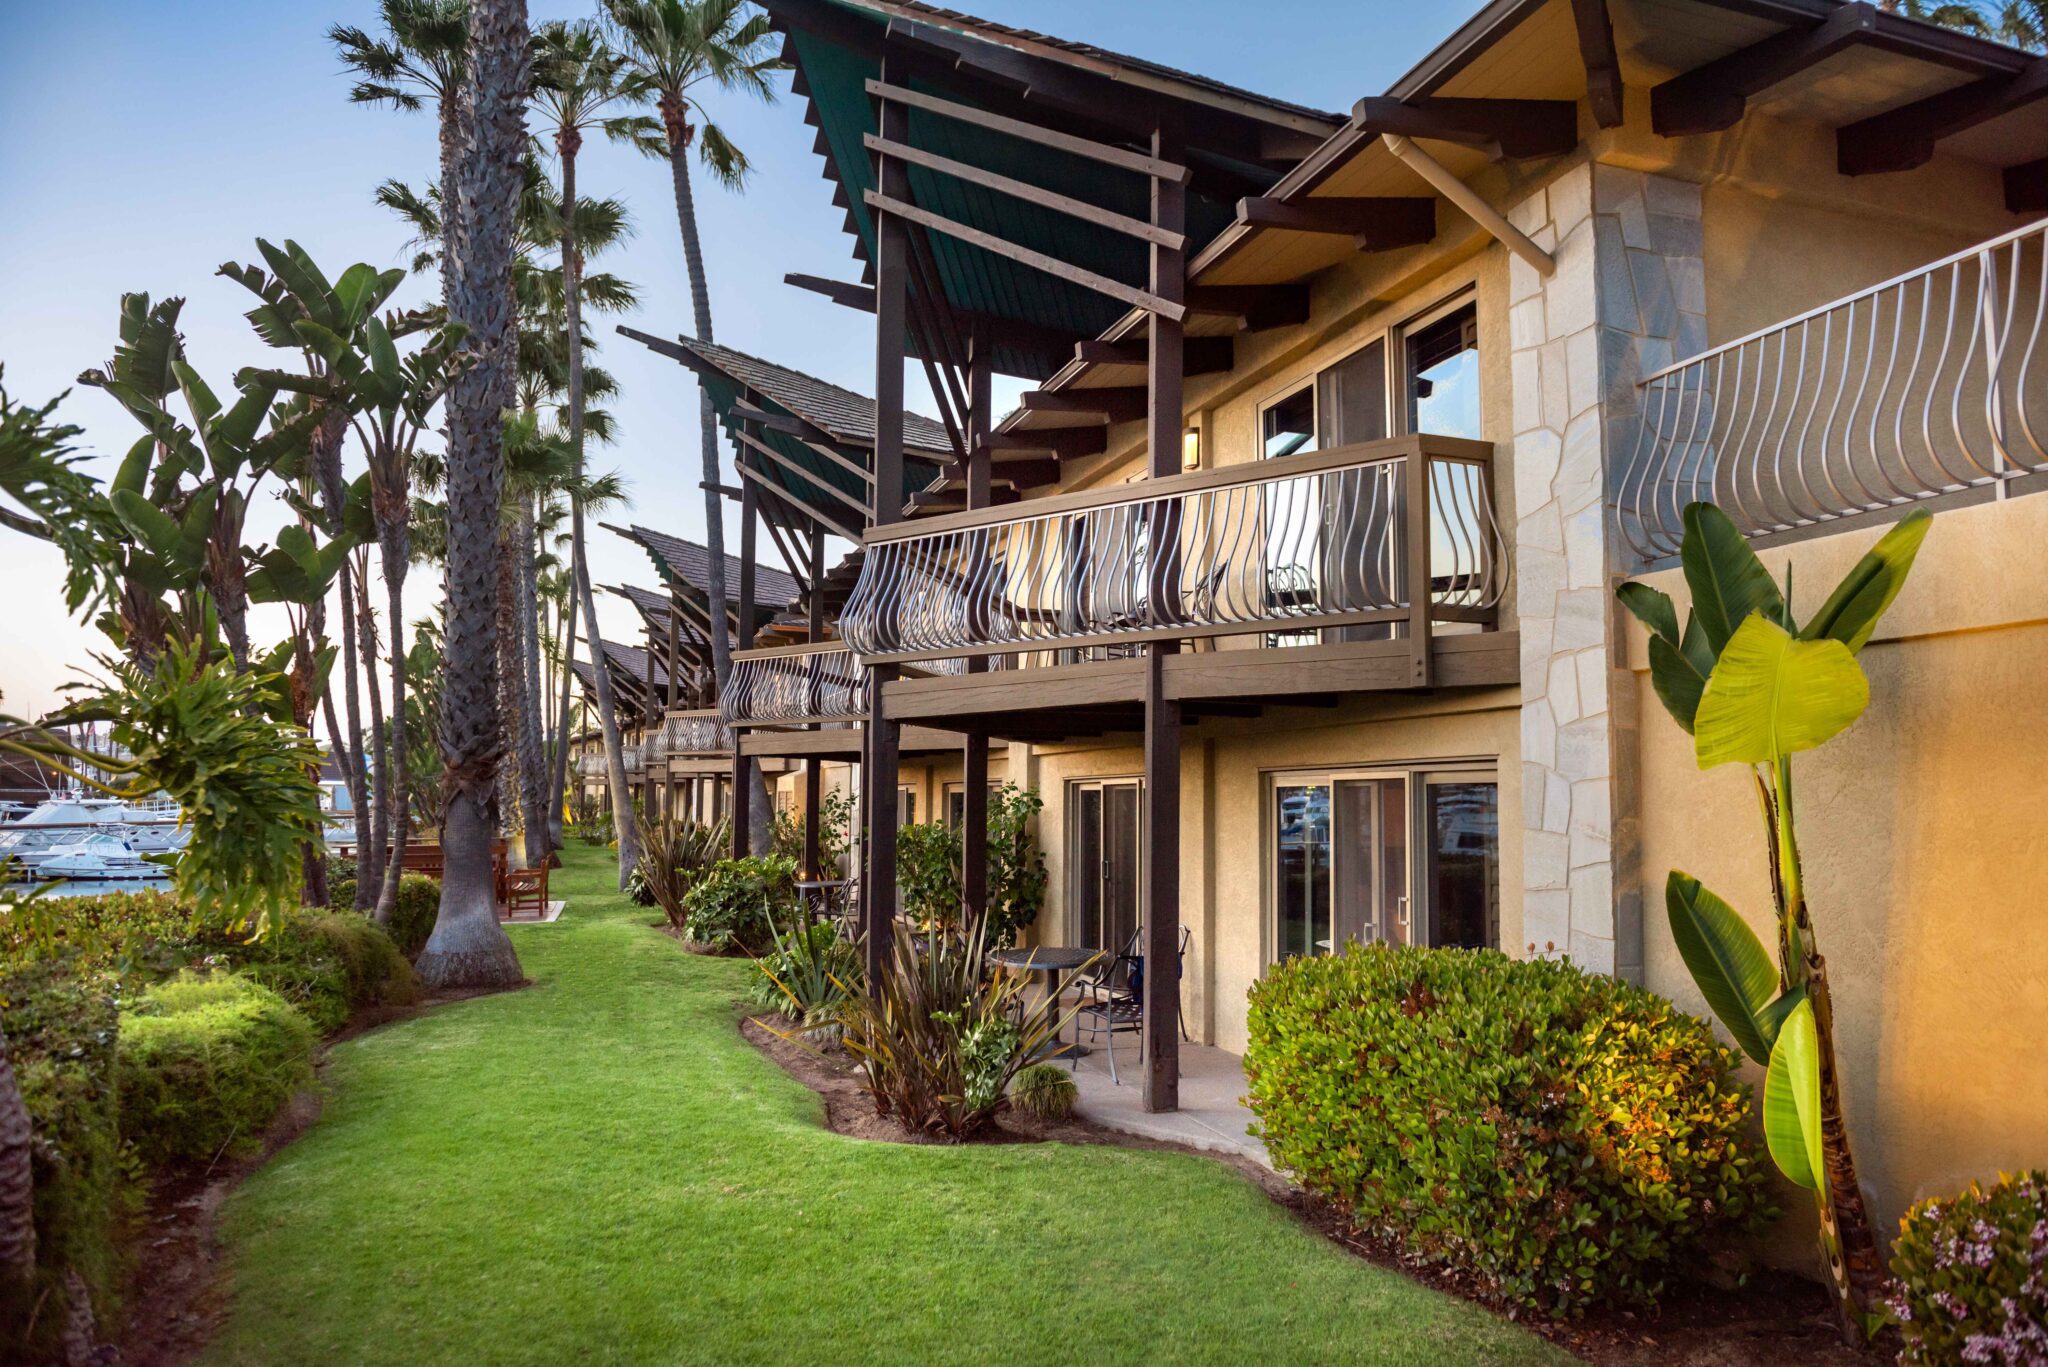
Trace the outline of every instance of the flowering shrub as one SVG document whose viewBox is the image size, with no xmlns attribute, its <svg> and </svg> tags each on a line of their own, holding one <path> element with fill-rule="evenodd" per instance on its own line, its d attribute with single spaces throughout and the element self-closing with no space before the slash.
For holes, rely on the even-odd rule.
<svg viewBox="0 0 2048 1367">
<path fill-rule="evenodd" d="M 2048 1172 L 2033 1170 L 2006 1177 L 1987 1190 L 1975 1184 L 1954 1199 L 1925 1201 L 1905 1213 L 1891 1263 L 1895 1279 L 1889 1304 L 1906 1342 L 1899 1361 L 1916 1364 L 1977 1363 L 2016 1367 L 2048 1363 Z"/>
<path fill-rule="evenodd" d="M 1711 1239 L 1754 1229 L 1768 1215 L 1767 1176 L 1748 1131 L 1750 1092 L 1732 1077 L 1735 1059 L 1701 1022 L 1645 990 L 1556 961 L 1515 961 L 1497 952 L 1353 946 L 1343 954 L 1291 960 L 1252 987 L 1245 1067 L 1258 1128 L 1275 1162 L 1373 1236 L 1397 1240 L 1411 1258 L 1467 1272 L 1499 1298 L 1565 1317 L 1597 1303 L 1653 1303 L 1672 1260 L 1694 1254 Z"/>
</svg>

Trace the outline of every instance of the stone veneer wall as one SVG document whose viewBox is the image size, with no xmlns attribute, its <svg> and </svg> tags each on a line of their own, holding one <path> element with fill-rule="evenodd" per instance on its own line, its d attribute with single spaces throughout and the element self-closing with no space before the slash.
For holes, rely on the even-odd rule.
<svg viewBox="0 0 2048 1367">
<path fill-rule="evenodd" d="M 1637 435 L 1639 376 L 1704 349 L 1706 343 L 1700 188 L 1696 184 L 1590 162 L 1576 167 L 1509 211 L 1509 219 L 1554 256 L 1556 269 L 1546 278 L 1518 257 L 1509 266 L 1516 503 L 1515 558 L 1521 649 L 1524 889 L 1524 941 L 1537 954 L 1566 954 L 1586 968 L 1641 981 L 1643 964 L 1635 681 L 1624 665 L 1613 587 L 1630 568 L 1608 512 L 1614 483 Z"/>
</svg>

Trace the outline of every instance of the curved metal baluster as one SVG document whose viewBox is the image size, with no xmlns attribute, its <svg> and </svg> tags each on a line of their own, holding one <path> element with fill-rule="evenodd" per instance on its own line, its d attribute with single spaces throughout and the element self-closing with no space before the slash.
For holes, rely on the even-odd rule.
<svg viewBox="0 0 2048 1367">
<path fill-rule="evenodd" d="M 2034 361 L 2043 330 L 2044 317 L 2048 317 L 2048 238 L 2037 235 L 2034 239 L 2040 247 L 2041 262 L 2037 270 L 2038 283 L 2035 314 L 2015 380 L 2015 406 L 2018 425 L 2035 457 L 2035 461 L 2028 463 L 2028 468 L 2037 474 L 2048 470 L 2048 454 L 2035 432 L 2028 404 L 2028 377 L 2034 374 Z M 2015 276 L 2019 272 L 2024 259 L 2016 242 Z"/>
</svg>

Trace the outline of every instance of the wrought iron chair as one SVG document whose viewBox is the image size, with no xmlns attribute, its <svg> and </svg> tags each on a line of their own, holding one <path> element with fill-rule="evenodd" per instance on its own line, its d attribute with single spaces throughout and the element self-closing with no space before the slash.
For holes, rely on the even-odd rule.
<svg viewBox="0 0 2048 1367">
<path fill-rule="evenodd" d="M 1087 1042 L 1105 1039 L 1113 1085 L 1119 1085 L 1114 1048 L 1115 1033 L 1141 1033 L 1145 962 L 1141 951 L 1145 931 L 1141 924 L 1119 952 L 1099 972 L 1077 974 L 1077 985 L 1084 996 L 1075 1013 L 1076 1043 L 1082 1042 L 1082 1030 L 1088 1030 Z M 1184 974 L 1185 956 L 1192 937 L 1190 927 L 1181 926 L 1177 954 L 1176 986 Z M 1190 1040 L 1185 1024 L 1184 1008 L 1176 991 L 1176 1013 L 1182 1040 Z M 1077 1066 L 1078 1053 L 1070 1061 L 1070 1071 Z"/>
</svg>

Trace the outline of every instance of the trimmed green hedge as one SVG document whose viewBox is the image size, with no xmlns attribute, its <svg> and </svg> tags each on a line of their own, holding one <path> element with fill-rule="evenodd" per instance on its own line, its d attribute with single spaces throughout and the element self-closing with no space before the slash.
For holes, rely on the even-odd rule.
<svg viewBox="0 0 2048 1367">
<path fill-rule="evenodd" d="M 1467 1273 L 1500 1299 L 1563 1316 L 1600 1303 L 1653 1303 L 1669 1266 L 1717 1237 L 1755 1231 L 1770 1216 L 1767 1169 L 1749 1135 L 1750 1090 L 1733 1079 L 1736 1056 L 1716 1043 L 1708 1026 L 1647 991 L 1555 961 L 1516 961 L 1498 952 L 1353 946 L 1341 955 L 1291 960 L 1252 988 L 1245 1066 L 1258 1127 L 1276 1164 L 1343 1211 L 1362 1232 L 1396 1241 L 1415 1259 Z"/>
<path fill-rule="evenodd" d="M 111 980 L 99 975 L 80 977 L 67 959 L 45 959 L 32 962 L 0 961 L 0 1009 L 12 1065 L 33 1129 L 31 1156 L 36 1244 L 35 1274 L 27 1284 L 8 1287 L 0 1279 L 0 1361 L 35 1361 L 54 1352 L 67 1316 L 66 1272 L 78 1271 L 103 1323 L 111 1321 L 126 1271 L 126 1227 L 140 1201 L 122 1158 L 118 1106 L 117 1009 Z"/>
<path fill-rule="evenodd" d="M 441 885 L 437 880 L 418 874 L 402 874 L 392 921 L 386 930 L 408 960 L 415 959 L 423 949 L 437 919 Z M 330 883 L 329 907 L 336 911 L 352 911 L 357 880 L 350 877 Z"/>
<path fill-rule="evenodd" d="M 151 988 L 120 1019 L 120 1093 L 123 1136 L 143 1161 L 154 1166 L 180 1160 L 207 1161 L 227 1150 L 254 1145 L 293 1092 L 310 1083 L 314 1030 L 306 1016 L 273 991 L 239 974 L 216 973 L 204 977 L 187 973 Z"/>
</svg>

